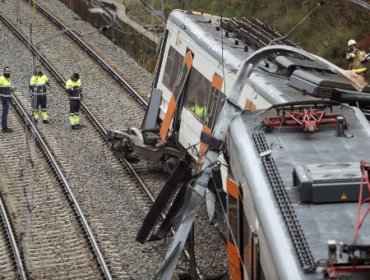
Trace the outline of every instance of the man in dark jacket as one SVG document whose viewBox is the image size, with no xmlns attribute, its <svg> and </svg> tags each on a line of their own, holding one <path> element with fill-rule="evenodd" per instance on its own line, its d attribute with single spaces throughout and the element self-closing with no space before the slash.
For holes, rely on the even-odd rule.
<svg viewBox="0 0 370 280">
<path fill-rule="evenodd" d="M 5 68 L 4 66 L 4 71 L 3 75 L 0 76 L 0 93 L 2 104 L 2 122 L 1 120 L 2 128 L 2 132 L 5 133 L 9 133 L 14 132 L 8 126 L 8 120 L 9 104 L 11 96 L 12 90 L 13 92 L 16 88 L 11 86 L 11 81 L 10 79 L 11 71 L 10 67 L 6 66 Z"/>
</svg>

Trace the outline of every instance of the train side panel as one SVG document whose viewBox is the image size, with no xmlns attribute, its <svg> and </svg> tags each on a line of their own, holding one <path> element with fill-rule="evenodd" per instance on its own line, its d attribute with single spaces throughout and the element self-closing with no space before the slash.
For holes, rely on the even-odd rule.
<svg viewBox="0 0 370 280">
<path fill-rule="evenodd" d="M 206 117 L 203 119 L 196 115 L 190 109 L 193 104 L 201 104 L 206 107 L 209 103 L 210 97 L 212 90 L 212 81 L 215 76 L 218 76 L 222 82 L 220 95 L 224 103 L 235 79 L 235 73 L 216 60 L 214 55 L 210 53 L 195 41 L 180 27 L 169 20 L 167 25 L 168 35 L 158 78 L 157 88 L 162 89 L 163 95 L 159 117 L 163 120 L 167 111 L 170 102 L 172 98 L 179 99 L 174 94 L 176 89 L 177 83 L 181 76 L 181 69 L 186 54 L 189 50 L 193 54 L 192 66 L 190 74 L 184 90 L 184 100 L 181 108 L 181 116 L 179 136 L 179 142 L 185 149 L 195 144 L 199 153 L 200 146 L 199 142 L 201 133 L 208 126 L 208 131 L 212 131 L 212 127 L 216 120 L 219 112 L 212 112 L 213 116 L 212 122 L 207 123 Z M 256 92 L 255 88 L 247 84 L 242 89 L 241 97 L 238 101 L 239 107 L 253 110 L 267 107 L 271 104 Z M 219 108 L 224 104 L 220 102 Z M 226 55 L 225 60 L 229 59 Z"/>
<path fill-rule="evenodd" d="M 264 173 L 257 152 L 255 151 L 253 141 L 245 131 L 243 122 L 239 116 L 232 123 L 230 129 L 230 137 L 228 141 L 230 155 L 230 166 L 233 177 L 242 188 L 244 213 L 250 229 L 258 237 L 259 248 L 262 267 L 265 279 L 280 279 L 289 280 L 306 279 L 301 270 L 295 255 L 295 251 L 291 242 L 290 238 L 266 177 Z"/>
</svg>

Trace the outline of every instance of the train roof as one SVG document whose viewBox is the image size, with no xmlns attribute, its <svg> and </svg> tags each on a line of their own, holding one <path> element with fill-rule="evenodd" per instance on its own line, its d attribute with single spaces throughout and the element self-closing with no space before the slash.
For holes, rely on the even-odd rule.
<svg viewBox="0 0 370 280">
<path fill-rule="evenodd" d="M 274 170 L 264 165 L 264 157 L 270 157 L 275 163 L 277 174 L 290 201 L 293 213 L 296 217 L 315 262 L 328 259 L 328 240 L 334 240 L 348 244 L 352 244 L 355 225 L 361 173 L 360 168 L 360 160 L 370 162 L 370 125 L 364 116 L 358 108 L 330 103 L 326 103 L 321 107 L 316 101 L 310 102 L 305 101 L 276 106 L 270 110 L 253 112 L 243 112 L 231 122 L 229 140 L 234 143 L 233 148 L 238 158 L 230 160 L 240 164 L 232 166 L 234 175 L 241 181 L 245 175 L 247 182 L 251 189 L 251 194 L 256 202 L 256 210 L 262 229 L 275 221 L 274 213 L 279 213 L 280 220 L 284 220 L 284 207 L 290 207 L 284 202 L 279 204 L 281 197 L 274 192 L 275 185 L 271 186 L 269 176 Z M 349 128 L 338 135 L 338 125 L 336 121 L 329 125 L 320 125 L 319 131 L 312 133 L 303 132 L 303 126 L 287 126 L 283 125 L 276 127 L 269 132 L 265 130 L 266 126 L 278 114 L 287 116 L 292 108 L 310 108 L 326 108 L 326 115 L 343 116 Z M 359 232 L 356 244 L 370 244 L 370 216 L 365 222 Z M 294 233 L 289 232 L 289 227 L 282 222 L 286 238 L 294 244 Z M 271 205 L 267 205 L 263 201 L 268 197 L 273 197 Z M 306 279 L 319 279 L 312 274 Z M 265 147 L 265 151 L 261 153 L 261 145 Z M 272 246 L 278 249 L 278 243 Z M 261 125 L 264 119 L 266 125 Z M 366 203 L 363 208 L 368 208 Z M 279 232 L 275 227 L 274 231 Z"/>
<path fill-rule="evenodd" d="M 330 98 L 340 92 L 348 94 L 356 94 L 355 88 L 344 78 L 331 72 L 328 67 L 319 61 L 314 61 L 305 57 L 295 55 L 276 53 L 278 54 L 270 55 L 258 63 L 258 67 L 255 67 L 249 81 L 259 94 L 272 104 L 276 104 L 301 100 L 309 100 L 313 97 L 320 97 Z M 220 18 L 213 15 L 196 14 L 192 12 L 187 12 L 180 10 L 174 10 L 169 17 L 169 21 L 173 23 L 218 61 L 223 61 L 226 68 L 235 73 L 237 72 L 244 60 L 254 53 L 259 46 L 256 44 L 251 46 L 250 42 L 244 42 L 237 33 L 229 33 L 229 37 L 223 36 L 223 45 L 221 42 L 221 34 L 220 29 L 215 27 L 220 26 Z M 370 87 L 368 86 L 362 91 L 370 93 Z M 254 41 L 261 42 L 256 37 Z M 259 44 L 269 44 L 266 41 Z M 227 34 L 224 29 L 222 34 Z M 265 25 L 264 29 L 269 29 Z"/>
<path fill-rule="evenodd" d="M 216 22 L 221 19 L 215 15 L 197 14 L 189 11 L 175 10 L 170 13 L 168 20 L 176 25 L 191 38 L 199 44 L 199 46 L 207 51 L 218 61 L 224 61 L 225 67 L 231 71 L 236 72 L 239 68 L 242 61 L 254 51 L 247 47 L 248 46 L 239 40 L 238 41 L 238 46 L 235 42 L 235 38 L 227 37 L 223 34 L 223 45 L 221 39 L 221 31 L 215 27 L 220 25 Z"/>
</svg>

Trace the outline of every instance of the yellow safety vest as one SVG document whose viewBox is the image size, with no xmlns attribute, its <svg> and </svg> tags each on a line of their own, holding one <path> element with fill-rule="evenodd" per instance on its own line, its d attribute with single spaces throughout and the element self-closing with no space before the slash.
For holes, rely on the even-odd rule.
<svg viewBox="0 0 370 280">
<path fill-rule="evenodd" d="M 199 105 L 195 105 L 191 107 L 190 106 L 190 111 L 191 111 L 198 117 L 204 120 L 205 120 L 206 114 L 206 110 L 204 106 Z"/>
<path fill-rule="evenodd" d="M 358 74 L 359 74 L 363 73 L 367 71 L 367 66 L 366 68 L 365 64 L 361 63 L 361 60 L 365 57 L 366 53 L 366 52 L 357 49 L 353 51 L 346 54 L 346 57 L 349 61 L 350 59 L 350 64 L 349 69 Z"/>
<path fill-rule="evenodd" d="M 70 78 L 66 83 L 66 89 L 69 93 L 70 97 L 70 100 L 80 100 L 81 86 L 81 80 L 79 79 L 76 81 L 72 81 Z"/>
<path fill-rule="evenodd" d="M 46 75 L 42 74 L 44 75 L 38 76 L 40 75 L 35 75 L 31 77 L 30 82 L 30 86 L 33 87 L 33 91 L 36 93 L 45 93 L 46 91 L 46 84 L 49 80 Z"/>
<path fill-rule="evenodd" d="M 1 77 L 0 75 L 0 96 L 5 97 L 10 97 L 11 91 L 11 82 L 10 78 L 7 78 L 2 75 Z"/>
</svg>

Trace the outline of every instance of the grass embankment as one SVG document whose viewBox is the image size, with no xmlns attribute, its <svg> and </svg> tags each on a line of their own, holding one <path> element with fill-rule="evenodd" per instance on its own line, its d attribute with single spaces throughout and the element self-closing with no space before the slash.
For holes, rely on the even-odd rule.
<svg viewBox="0 0 370 280">
<path fill-rule="evenodd" d="M 370 53 L 370 40 L 365 44 L 365 38 L 370 36 L 370 11 L 364 9 L 348 0 L 327 0 L 325 4 L 321 6 L 289 36 L 290 39 L 303 48 L 311 52 L 322 56 L 339 65 L 344 66 L 345 62 L 344 55 L 346 51 L 346 47 L 348 39 L 354 39 L 358 41 L 361 47 Z M 315 0 L 225 0 L 164 0 L 165 16 L 173 9 L 179 8 L 184 9 L 201 11 L 221 15 L 221 2 L 222 4 L 222 14 L 226 17 L 238 17 L 257 18 L 279 30 L 282 34 L 286 34 L 291 29 L 315 7 L 317 6 L 319 1 Z M 129 16 L 147 24 L 151 22 L 148 9 L 144 9 L 139 0 L 120 0 L 128 5 L 129 11 Z M 159 10 L 161 0 L 154 0 L 155 7 Z M 148 8 L 152 0 L 144 0 Z"/>
</svg>

